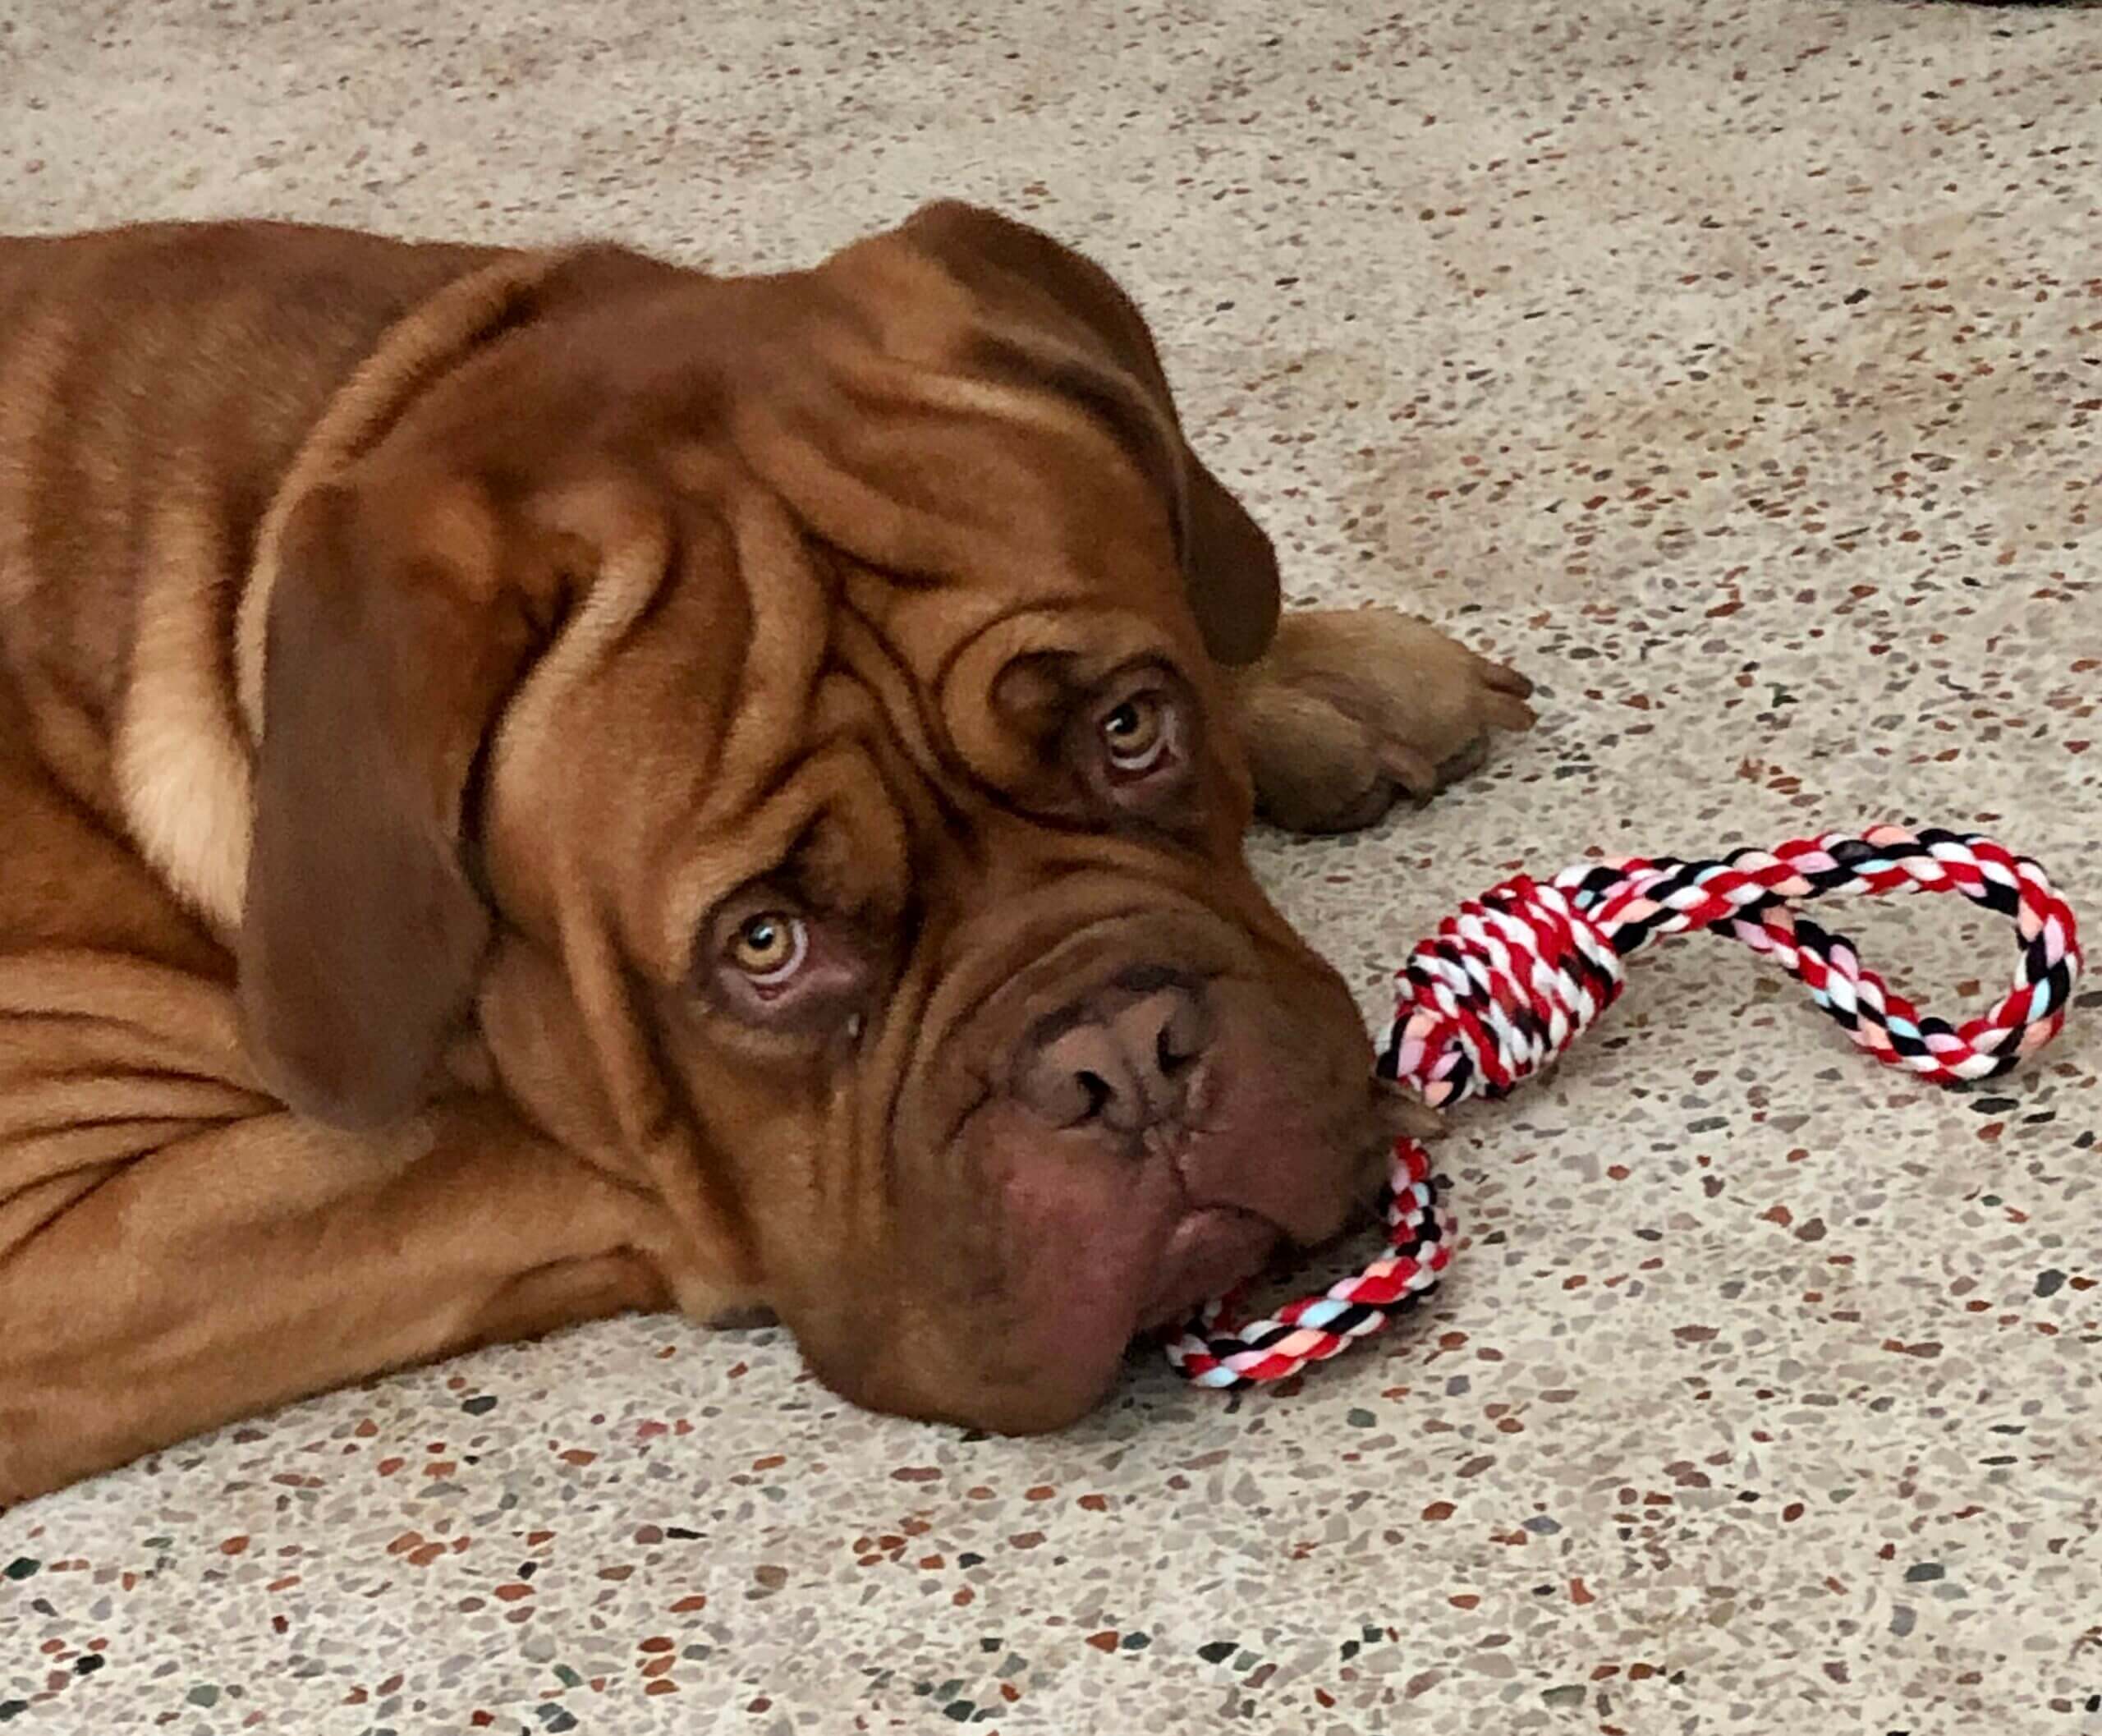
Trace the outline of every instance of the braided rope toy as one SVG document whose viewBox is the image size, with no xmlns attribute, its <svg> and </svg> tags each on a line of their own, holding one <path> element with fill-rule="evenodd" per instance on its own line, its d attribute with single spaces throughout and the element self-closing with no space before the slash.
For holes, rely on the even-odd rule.
<svg viewBox="0 0 2102 1736">
<path fill-rule="evenodd" d="M 1879 1059 L 1944 1085 L 1997 1077 L 2049 1041 L 2063 1026 L 2081 962 L 2073 914 L 2037 864 L 1980 835 L 1884 826 L 1857 836 L 1834 834 L 1704 861 L 1636 857 L 1577 863 L 1545 884 L 1521 875 L 1466 904 L 1414 950 L 1398 975 L 1398 1009 L 1375 1070 L 1439 1108 L 1476 1095 L 1497 1097 L 1558 1057 L 1620 995 L 1625 958 L 1654 936 L 1702 929 L 1735 938 L 1796 976 L 1856 1044 Z M 1381 1197 L 1387 1251 L 1358 1273 L 1251 1323 L 1233 1314 L 1239 1292 L 1209 1303 L 1164 1348 L 1170 1363 L 1195 1385 L 1226 1389 L 1280 1380 L 1374 1333 L 1434 1284 L 1451 1259 L 1455 1233 L 1421 1145 L 1405 1135 L 1397 1141 Z M 1801 915 L 1797 904 L 1839 893 L 1879 894 L 1954 891 L 2015 923 L 2020 953 L 2011 989 L 1990 1010 L 1958 1027 L 1921 1012 L 1861 962 L 1853 943 Z"/>
</svg>

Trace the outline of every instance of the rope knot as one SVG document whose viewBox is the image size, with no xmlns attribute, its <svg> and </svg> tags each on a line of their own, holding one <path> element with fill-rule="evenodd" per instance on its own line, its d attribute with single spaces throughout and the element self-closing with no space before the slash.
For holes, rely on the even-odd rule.
<svg viewBox="0 0 2102 1736">
<path fill-rule="evenodd" d="M 1521 875 L 1466 902 L 1414 950 L 1398 974 L 1398 1012 L 1379 1068 L 1383 1076 L 1416 1084 L 1428 1105 L 1442 1107 L 1477 1094 L 1497 1096 L 1560 1054 L 1618 997 L 1624 973 L 1609 930 L 1595 922 L 1562 888 Z"/>
</svg>

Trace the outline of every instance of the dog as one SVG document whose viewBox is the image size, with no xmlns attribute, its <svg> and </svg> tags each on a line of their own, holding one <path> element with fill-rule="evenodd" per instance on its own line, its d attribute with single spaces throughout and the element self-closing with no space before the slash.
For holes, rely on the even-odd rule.
<svg viewBox="0 0 2102 1736">
<path fill-rule="evenodd" d="M 1352 996 L 1264 898 L 1243 857 L 1255 813 L 1305 832 L 1361 827 L 1475 766 L 1492 733 L 1531 723 L 1524 678 L 1392 611 L 1283 613 L 1273 544 L 1189 446 L 1145 319 L 1103 269 L 1034 228 L 951 202 L 797 272 L 716 277 L 612 245 L 525 250 L 425 244 L 281 223 L 172 224 L 0 241 L 0 1504 L 25 1499 L 263 1408 L 375 1373 L 630 1309 L 783 1320 L 818 1377 L 859 1405 L 1012 1434 L 1060 1428 L 1104 1398 L 1133 1335 L 1347 1222 L 1410 1112 L 1377 1085 Z"/>
</svg>

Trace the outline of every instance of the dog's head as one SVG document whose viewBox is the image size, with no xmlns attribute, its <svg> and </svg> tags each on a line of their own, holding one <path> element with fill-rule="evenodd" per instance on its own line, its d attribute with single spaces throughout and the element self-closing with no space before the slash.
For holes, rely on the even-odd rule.
<svg viewBox="0 0 2102 1736">
<path fill-rule="evenodd" d="M 1037 232 L 966 207 L 939 206 L 802 274 L 714 281 L 623 254 L 585 254 L 456 294 L 428 347 L 282 522 L 268 609 L 255 829 L 240 955 L 243 1006 L 267 1071 L 296 1107 L 351 1125 L 411 1109 L 470 1013 L 511 1094 L 546 1128 L 661 1201 L 673 1280 L 703 1307 L 733 1299 L 778 1309 L 828 1384 L 870 1406 L 1021 1431 L 1061 1425 L 1103 1395 L 1129 1337 L 1256 1268 L 1276 1244 L 1332 1235 L 1375 1171 L 1385 1141 L 1361 1022 L 1342 983 L 1280 920 L 1243 861 L 1251 788 L 1219 672 L 1261 653 L 1279 607 L 1269 543 L 1186 444 L 1146 327 L 1107 274 Z"/>
</svg>

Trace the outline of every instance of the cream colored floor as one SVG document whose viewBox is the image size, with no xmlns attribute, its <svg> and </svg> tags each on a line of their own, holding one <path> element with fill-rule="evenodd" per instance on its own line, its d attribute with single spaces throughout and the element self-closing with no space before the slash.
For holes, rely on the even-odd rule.
<svg viewBox="0 0 2102 1736">
<path fill-rule="evenodd" d="M 942 191 L 1030 213 L 1123 273 L 1154 318 L 1203 445 L 1278 531 L 1300 595 L 1407 600 L 1522 664 L 1544 686 L 1544 727 L 1457 796 L 1358 841 L 1259 847 L 1286 904 L 1368 991 L 1449 903 L 1521 861 L 1551 870 L 1592 844 L 1687 853 L 1889 816 L 1990 828 L 2046 861 L 2102 928 L 2102 13 L 2084 8 L 1759 0 L 1414 0 L 1408 6 L 778 4 L 0 2 L 0 225 L 61 228 L 145 215 L 263 212 L 493 239 L 604 231 L 728 267 L 801 261 Z M 978 1442 L 841 1410 L 772 1334 L 714 1340 L 664 1319 L 618 1323 L 316 1402 L 0 1518 L 0 1716 L 28 1732 L 896 1729 L 1519 1732 L 2102 1732 L 2102 1004 L 2043 1063 L 1990 1092 L 1942 1095 L 1875 1072 L 1751 962 L 1697 942 L 1638 966 L 1630 1002 L 1578 1062 L 1505 1105 L 1470 1109 L 1443 1154 L 1472 1238 L 1434 1311 L 1283 1399 L 1226 1405 L 1145 1371 L 1106 1414 L 1058 1440 Z M 1939 993 L 2006 971 L 2002 935 L 1924 902 L 1861 917 L 1864 939 Z"/>
</svg>

